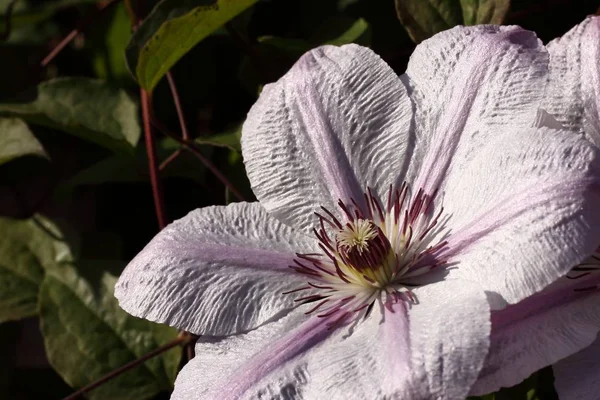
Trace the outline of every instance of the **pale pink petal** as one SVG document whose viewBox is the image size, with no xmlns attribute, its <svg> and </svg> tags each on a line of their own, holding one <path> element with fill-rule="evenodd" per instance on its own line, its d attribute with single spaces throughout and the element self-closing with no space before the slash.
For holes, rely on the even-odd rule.
<svg viewBox="0 0 600 400">
<path fill-rule="evenodd" d="M 198 334 L 207 335 L 226 335 L 251 329 L 294 306 L 294 296 L 281 294 L 305 285 L 305 281 L 291 267 L 296 252 L 314 252 L 312 239 L 296 232 L 268 215 L 258 203 L 235 203 L 226 207 L 216 206 L 196 210 L 165 228 L 131 261 L 121 276 L 115 288 L 115 295 L 119 300 L 120 306 L 132 315 L 167 324 Z"/>
<path fill-rule="evenodd" d="M 228 399 L 265 397 L 270 398 L 329 398 L 336 399 L 393 398 L 420 399 L 464 397 L 475 380 L 487 351 L 489 330 L 489 308 L 484 294 L 473 283 L 448 281 L 414 290 L 419 302 L 409 307 L 405 302 L 386 306 L 378 303 L 367 318 L 336 329 L 327 329 L 327 319 L 302 316 L 297 310 L 281 320 L 263 326 L 246 334 L 215 340 L 201 339 L 196 348 L 197 357 L 183 369 L 176 383 L 173 399 Z"/>
<path fill-rule="evenodd" d="M 453 264 L 449 275 L 479 282 L 485 290 L 492 292 L 508 303 L 515 303 L 535 293 L 565 274 L 574 266 L 593 253 L 597 246 L 600 235 L 600 213 L 596 210 L 600 200 L 600 167 L 598 150 L 581 137 L 545 128 L 524 128 L 509 141 L 499 135 L 479 147 L 477 155 L 448 176 L 441 197 L 447 219 L 440 238 L 447 241 L 446 251 L 439 256 Z M 494 309 L 504 307 L 503 301 L 492 303 Z"/>
<path fill-rule="evenodd" d="M 308 370 L 310 378 L 305 390 L 306 398 L 354 398 L 358 399 L 373 398 L 424 400 L 429 399 L 464 399 L 476 379 L 488 349 L 490 328 L 489 309 L 485 295 L 476 284 L 466 281 L 455 281 L 449 280 L 413 289 L 418 304 L 396 303 L 388 309 L 380 305 L 380 310 L 374 310 L 368 321 L 359 323 L 347 339 L 336 341 L 330 339 L 322 349 L 316 349 L 311 356 Z M 372 320 L 381 322 L 374 325 Z M 380 318 L 377 311 L 383 314 Z"/>
<path fill-rule="evenodd" d="M 533 127 L 540 128 L 548 128 L 558 130 L 563 130 L 564 128 L 562 124 L 553 116 L 543 109 L 539 109 L 537 113 L 536 118 L 533 124 Z"/>
<path fill-rule="evenodd" d="M 278 81 L 265 87 L 257 102 L 250 111 L 242 132 L 242 149 L 249 178 L 256 196 L 271 214 L 294 227 L 306 230 L 312 228 L 316 221 L 313 214 L 321 205 L 337 212 L 337 201 L 353 198 L 360 203 L 367 185 L 382 193 L 394 182 L 410 157 L 411 139 L 409 134 L 412 114 L 412 107 L 402 83 L 389 66 L 370 50 L 356 45 L 349 45 L 340 47 L 326 46 L 315 49 L 303 55 L 287 74 Z"/>
<path fill-rule="evenodd" d="M 555 381 L 555 388 L 561 400 L 597 400 L 600 392 L 600 339 L 597 338 L 592 344 L 581 351 L 571 356 L 560 361 L 553 366 Z"/>
<path fill-rule="evenodd" d="M 332 333 L 328 329 L 326 319 L 313 316 L 309 317 L 296 310 L 281 319 L 264 325 L 248 333 L 224 338 L 201 337 L 196 346 L 196 357 L 186 365 L 176 379 L 172 400 L 213 399 L 225 400 L 265 398 L 284 398 L 303 399 L 302 393 L 308 380 L 307 363 L 306 358 L 312 348 L 320 345 Z"/>
<path fill-rule="evenodd" d="M 544 90 L 548 66 L 548 56 L 542 44 L 533 33 L 514 26 L 477 25 L 468 27 L 458 26 L 439 33 L 418 45 L 411 56 L 404 79 L 407 79 L 412 90 L 411 96 L 415 96 L 423 100 L 419 111 L 430 113 L 434 122 L 446 99 L 442 95 L 445 91 L 449 94 L 456 89 L 460 89 L 460 84 L 469 77 L 461 76 L 461 72 L 478 72 L 482 68 L 487 70 L 490 80 L 486 80 L 486 89 L 491 97 L 479 104 L 484 112 L 480 115 L 489 123 L 496 124 L 512 123 L 516 122 L 528 125 L 531 112 L 535 113 L 535 103 L 540 100 Z M 425 119 L 420 121 L 421 124 L 426 123 Z"/>
<path fill-rule="evenodd" d="M 503 135 L 508 140 L 516 140 L 519 128 L 532 126 L 543 93 L 547 77 L 548 55 L 544 47 L 533 32 L 525 31 L 518 27 L 479 26 L 475 27 L 457 27 L 439 34 L 421 43 L 412 55 L 404 80 L 411 89 L 411 97 L 416 105 L 417 128 L 418 136 L 428 136 L 427 152 L 414 187 L 430 192 L 438 189 L 452 162 L 456 169 L 467 163 L 478 151 L 479 147 L 498 135 Z M 489 128 L 501 126 L 502 130 Z"/>
<path fill-rule="evenodd" d="M 310 355 L 307 369 L 310 378 L 304 391 L 306 399 L 323 398 L 333 399 L 342 398 L 353 399 L 382 398 L 402 392 L 408 394 L 414 372 L 411 366 L 410 332 L 408 311 L 405 304 L 399 303 L 387 310 L 379 301 L 365 321 L 357 321 L 356 325 L 337 332 L 322 348 L 314 350 Z"/>
<path fill-rule="evenodd" d="M 480 395 L 517 384 L 536 371 L 576 352 L 592 343 L 600 329 L 600 291 L 590 288 L 598 283 L 598 276 L 592 276 L 590 280 L 579 279 L 573 280 L 564 279 L 555 283 L 539 294 L 531 297 L 517 304 L 492 313 L 492 329 L 490 350 L 477 382 L 472 389 L 471 394 Z"/>
<path fill-rule="evenodd" d="M 600 99 L 600 17 L 589 17 L 580 24 L 576 26 L 563 36 L 550 42 L 547 46 L 550 56 L 550 73 L 546 96 L 542 106 L 568 129 L 576 133 L 584 133 L 595 145 L 600 146 L 600 131 L 598 103 Z"/>
<path fill-rule="evenodd" d="M 447 280 L 442 282 L 427 285 L 414 290 L 419 304 L 415 305 L 409 310 L 410 342 L 412 357 L 412 377 L 418 379 L 411 385 L 408 398 L 425 399 L 437 398 L 452 399 L 465 398 L 478 375 L 488 350 L 490 330 L 489 307 L 484 293 L 477 283 L 460 280 Z"/>
</svg>

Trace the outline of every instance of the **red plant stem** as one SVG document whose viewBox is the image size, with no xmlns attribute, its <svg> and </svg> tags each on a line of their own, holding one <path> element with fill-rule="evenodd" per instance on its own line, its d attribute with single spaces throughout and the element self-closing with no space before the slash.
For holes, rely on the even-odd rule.
<svg viewBox="0 0 600 400">
<path fill-rule="evenodd" d="M 166 75 L 177 113 L 182 133 L 182 137 L 185 139 L 189 139 L 189 135 L 185 121 L 182 108 L 181 106 L 180 99 L 174 80 L 170 71 Z"/>
<path fill-rule="evenodd" d="M 99 3 L 95 12 L 93 12 L 89 15 L 74 29 L 55 47 L 49 53 L 40 63 L 42 67 L 46 67 L 79 33 L 83 30 L 90 24 L 95 21 L 98 16 L 104 11 L 108 9 L 112 6 L 116 4 L 119 0 L 110 0 L 108 1 Z"/>
<path fill-rule="evenodd" d="M 170 156 L 163 161 L 161 163 L 159 166 L 159 171 L 162 171 L 182 153 L 182 148 L 175 150 Z"/>
<path fill-rule="evenodd" d="M 92 390 L 118 376 L 140 365 L 146 361 L 175 347 L 182 344 L 186 345 L 194 339 L 194 335 L 184 334 L 180 334 L 176 339 L 166 344 L 119 368 L 112 371 L 106 375 L 94 382 L 77 390 L 77 391 L 66 397 L 62 400 L 74 400 L 79 398 L 84 394 Z"/>
<path fill-rule="evenodd" d="M 231 192 L 238 200 L 245 201 L 244 197 L 235 187 L 219 170 L 214 164 L 203 155 L 198 145 L 192 140 L 183 138 L 168 130 L 156 117 L 153 113 L 151 106 L 150 109 L 150 117 L 153 125 L 167 136 L 170 137 L 179 143 L 187 149 L 203 163 Z"/>
<path fill-rule="evenodd" d="M 147 91 L 141 88 L 140 90 L 143 122 L 144 135 L 146 143 L 146 149 L 148 158 L 150 178 L 151 182 L 156 214 L 159 227 L 162 230 L 166 225 L 166 216 L 165 212 L 164 199 L 161 182 L 158 176 L 158 170 L 159 168 L 156 154 L 156 150 L 154 138 L 150 121 L 150 97 Z"/>
<path fill-rule="evenodd" d="M 174 134 L 167 129 L 159 122 L 154 117 L 151 122 L 166 135 L 172 138 L 178 142 L 191 152 L 197 158 L 225 185 L 238 200 L 245 201 L 244 197 L 235 187 L 218 169 L 215 165 L 210 162 L 202 153 L 200 148 L 193 141 L 184 139 Z"/>
<path fill-rule="evenodd" d="M 182 137 L 185 139 L 189 139 L 189 135 L 183 112 L 181 105 L 180 99 L 174 80 L 170 71 L 166 75 L 178 117 L 179 122 L 182 133 Z M 173 161 L 181 155 L 183 149 L 179 149 L 174 152 L 166 159 L 160 164 L 159 169 L 161 171 L 169 165 Z"/>
</svg>

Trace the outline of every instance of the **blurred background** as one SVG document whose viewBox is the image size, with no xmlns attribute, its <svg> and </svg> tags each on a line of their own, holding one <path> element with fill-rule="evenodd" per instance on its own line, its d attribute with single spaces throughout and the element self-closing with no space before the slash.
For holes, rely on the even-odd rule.
<svg viewBox="0 0 600 400">
<path fill-rule="evenodd" d="M 401 75 L 416 44 L 437 32 L 459 24 L 493 23 L 516 24 L 536 32 L 545 43 L 563 34 L 599 8 L 599 0 L 439 0 L 433 1 L 411 0 L 161 0 L 0 0 L 0 399 L 59 399 L 164 345 L 172 348 L 88 392 L 87 399 L 167 399 L 178 370 L 191 356 L 187 339 L 169 328 L 134 318 L 121 311 L 112 295 L 113 285 L 125 265 L 164 225 L 198 207 L 254 199 L 244 172 L 239 143 L 241 124 L 264 84 L 279 79 L 303 52 L 323 44 L 356 43 L 370 47 Z M 543 370 L 516 387 L 485 397 L 489 399 L 555 399 L 551 371 Z"/>
</svg>

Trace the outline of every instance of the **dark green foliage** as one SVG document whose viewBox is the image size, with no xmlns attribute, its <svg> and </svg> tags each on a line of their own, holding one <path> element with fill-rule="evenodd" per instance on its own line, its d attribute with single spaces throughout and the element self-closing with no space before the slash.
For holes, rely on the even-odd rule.
<svg viewBox="0 0 600 400">
<path fill-rule="evenodd" d="M 597 9 L 597 1 L 559 2 L 524 0 L 509 0 L 303 0 L 166 0 L 158 1 L 122 0 L 97 13 L 98 0 L 20 0 L 14 6 L 10 35 L 0 46 L 0 246 L 0 398 L 59 398 L 177 337 L 173 329 L 131 317 L 121 310 L 112 294 L 115 281 L 126 264 L 158 231 L 141 114 L 140 86 L 152 92 L 153 134 L 167 219 L 171 221 L 198 207 L 238 201 L 195 154 L 161 132 L 162 127 L 179 136 L 183 132 L 165 75 L 170 70 L 177 87 L 190 142 L 250 201 L 254 199 L 244 168 L 240 142 L 242 123 L 264 85 L 279 79 L 306 50 L 325 44 L 359 43 L 376 51 L 398 74 L 403 72 L 416 42 L 457 24 L 512 23 L 537 31 L 545 42 L 562 34 Z M 125 399 L 164 398 L 172 388 L 182 350 L 177 347 L 91 392 L 89 399 Z M 544 369 L 518 385 L 481 399 L 555 400 L 551 369 Z M 39 62 L 76 26 L 82 31 L 43 69 Z M 0 14 L 4 13 L 11 0 L 0 0 Z M 4 16 L 0 16 L 0 33 L 7 28 Z M 23 355 L 23 337 L 32 353 Z M 43 360 L 34 366 L 27 363 L 36 358 Z"/>
</svg>

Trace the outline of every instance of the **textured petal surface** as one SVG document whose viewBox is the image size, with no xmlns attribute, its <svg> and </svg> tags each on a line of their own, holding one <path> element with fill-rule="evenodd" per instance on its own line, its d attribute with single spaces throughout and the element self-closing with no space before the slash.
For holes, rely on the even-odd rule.
<svg viewBox="0 0 600 400">
<path fill-rule="evenodd" d="M 456 170 L 460 168 L 461 164 L 466 163 L 478 152 L 478 147 L 500 132 L 488 130 L 490 126 L 512 126 L 504 132 L 509 137 L 515 135 L 514 129 L 531 126 L 535 118 L 547 79 L 548 55 L 544 47 L 533 32 L 525 31 L 518 27 L 478 26 L 474 27 L 457 27 L 434 36 L 419 45 L 411 57 L 404 80 L 411 89 L 411 97 L 416 105 L 416 127 L 419 138 L 428 136 L 427 151 L 414 186 L 431 192 L 440 186 L 441 182 L 452 162 Z"/>
<path fill-rule="evenodd" d="M 281 220 L 300 229 L 310 229 L 316 221 L 312 213 L 322 205 L 335 212 L 338 199 L 363 201 L 363 193 L 368 185 L 381 193 L 386 190 L 406 168 L 414 138 L 410 134 L 412 107 L 402 83 L 393 71 L 371 50 L 355 45 L 339 47 L 326 46 L 315 49 L 303 55 L 287 74 L 275 83 L 266 86 L 249 114 L 242 131 L 242 149 L 249 178 L 256 196 L 267 210 Z"/>
<path fill-rule="evenodd" d="M 417 47 L 410 61 L 405 78 L 412 90 L 411 96 L 417 105 L 417 131 L 429 137 L 428 149 L 415 184 L 415 188 L 422 188 L 431 193 L 440 187 L 449 170 L 459 171 L 479 152 L 479 147 L 499 134 L 504 134 L 507 140 L 515 140 L 515 130 L 533 125 L 542 95 L 548 69 L 548 54 L 533 32 L 525 31 L 516 27 L 480 26 L 470 28 L 460 27 L 441 33 Z M 501 125 L 505 130 L 490 129 Z"/>
<path fill-rule="evenodd" d="M 511 117 L 523 118 L 518 122 L 526 124 L 532 111 L 543 93 L 548 66 L 548 56 L 542 45 L 533 32 L 525 31 L 515 26 L 478 25 L 468 27 L 458 26 L 437 34 L 418 45 L 411 56 L 404 79 L 408 81 L 412 91 L 411 95 L 419 99 L 419 112 L 430 114 L 429 121 L 434 122 L 446 99 L 440 96 L 445 92 L 450 95 L 453 87 L 459 89 L 465 78 L 460 73 L 482 68 L 487 69 L 486 91 L 490 97 L 479 105 L 483 108 L 480 116 L 485 118 L 489 123 L 498 123 L 503 124 L 511 121 Z M 420 124 L 427 122 L 424 117 Z M 498 99 L 503 100 L 496 105 Z"/>
<path fill-rule="evenodd" d="M 600 200 L 600 165 L 598 159 L 598 150 L 581 137 L 547 129 L 524 128 L 509 141 L 499 134 L 480 147 L 477 155 L 446 178 L 443 194 L 444 214 L 448 215 L 445 225 L 450 235 L 443 238 L 448 241 L 448 250 L 443 256 L 456 266 L 449 271 L 450 275 L 479 282 L 485 290 L 497 293 L 508 303 L 515 303 L 540 290 L 568 272 L 571 268 L 592 254 L 597 246 L 600 235 L 600 214 L 596 211 Z M 503 301 L 492 301 L 493 309 L 504 307 Z"/>
<path fill-rule="evenodd" d="M 308 378 L 306 352 L 322 343 L 330 333 L 327 329 L 326 320 L 315 317 L 308 317 L 296 309 L 286 316 L 276 321 L 264 325 L 245 334 L 217 339 L 202 337 L 197 341 L 195 358 L 186 365 L 176 379 L 172 400 L 211 400 L 217 398 L 221 400 L 268 398 L 297 399 L 304 399 L 303 390 Z"/>
<path fill-rule="evenodd" d="M 255 327 L 294 306 L 294 296 L 281 294 L 303 284 L 298 275 L 288 266 L 293 264 L 295 252 L 314 253 L 313 240 L 298 233 L 268 215 L 258 203 L 235 203 L 226 207 L 216 206 L 196 210 L 165 228 L 130 262 L 117 283 L 115 294 L 122 308 L 133 315 L 155 321 L 165 323 L 197 334 L 218 336 L 241 332 Z"/>
<path fill-rule="evenodd" d="M 477 382 L 473 387 L 471 394 L 479 395 L 495 391 L 502 387 L 510 387 L 520 382 L 536 371 L 576 352 L 593 342 L 600 328 L 600 291 L 596 290 L 575 291 L 576 288 L 585 288 L 598 283 L 597 275 L 592 282 L 588 281 L 563 279 L 550 286 L 546 290 L 519 303 L 508 307 L 503 310 L 492 313 L 492 329 L 490 350 Z"/>
<path fill-rule="evenodd" d="M 572 132 L 579 133 L 583 131 L 588 138 L 598 146 L 600 146 L 600 124 L 598 124 L 598 103 L 600 99 L 600 18 L 596 17 L 589 17 L 561 37 L 550 42 L 547 46 L 550 56 L 550 76 L 543 107 Z"/>
<path fill-rule="evenodd" d="M 297 311 L 276 322 L 265 325 L 247 334 L 214 341 L 199 342 L 196 349 L 198 356 L 184 368 L 176 383 L 173 399 L 246 398 L 263 398 L 312 399 L 320 398 L 339 399 L 388 398 L 409 399 L 463 399 L 476 378 L 487 351 L 489 331 L 489 311 L 484 294 L 473 283 L 448 281 L 427 286 L 414 291 L 420 302 L 407 309 L 405 303 L 398 303 L 388 309 L 378 304 L 367 319 L 333 331 L 328 331 L 320 318 L 299 316 Z"/>
<path fill-rule="evenodd" d="M 484 293 L 477 284 L 468 281 L 456 280 L 448 280 L 443 282 L 427 285 L 415 291 L 419 304 L 412 307 L 409 312 L 410 330 L 410 340 L 412 352 L 412 368 L 418 372 L 413 376 L 418 379 L 411 387 L 408 398 L 429 399 L 433 398 L 452 399 L 464 399 L 471 386 L 475 381 L 488 351 L 490 330 L 489 307 Z"/>
<path fill-rule="evenodd" d="M 328 342 L 322 351 L 314 351 L 309 365 L 310 379 L 306 390 L 307 398 L 356 399 L 386 398 L 420 400 L 437 398 L 442 399 L 464 399 L 476 379 L 488 349 L 490 328 L 489 317 L 489 308 L 484 294 L 477 285 L 467 281 L 446 281 L 420 287 L 413 290 L 419 303 L 408 308 L 402 303 L 394 305 L 393 312 L 383 308 L 382 324 L 359 325 L 348 339 Z"/>
<path fill-rule="evenodd" d="M 593 400 L 597 399 L 600 392 L 600 339 L 596 339 L 592 344 L 581 351 L 567 358 L 560 361 L 553 366 L 555 381 L 555 388 L 561 400 Z"/>
<path fill-rule="evenodd" d="M 412 374 L 411 365 L 410 335 L 407 309 L 404 304 L 394 304 L 393 313 L 378 303 L 368 318 L 346 331 L 339 332 L 321 348 L 311 354 L 308 369 L 310 378 L 305 390 L 305 398 L 352 399 L 381 398 L 401 390 L 408 390 Z"/>
</svg>

